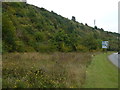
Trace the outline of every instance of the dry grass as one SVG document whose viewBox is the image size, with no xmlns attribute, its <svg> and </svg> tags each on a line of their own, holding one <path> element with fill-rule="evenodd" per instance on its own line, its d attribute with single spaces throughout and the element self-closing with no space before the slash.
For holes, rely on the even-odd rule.
<svg viewBox="0 0 120 90">
<path fill-rule="evenodd" d="M 45 87 L 52 88 L 61 87 L 68 88 L 77 87 L 81 87 L 82 83 L 83 85 L 86 77 L 86 68 L 87 66 L 90 62 L 91 54 L 89 53 L 62 53 L 58 52 L 49 54 L 43 53 L 39 53 L 33 52 L 35 53 L 12 53 L 4 54 L 3 57 L 3 88 L 9 87 L 12 88 L 37 88 L 42 87 L 47 88 Z"/>
</svg>

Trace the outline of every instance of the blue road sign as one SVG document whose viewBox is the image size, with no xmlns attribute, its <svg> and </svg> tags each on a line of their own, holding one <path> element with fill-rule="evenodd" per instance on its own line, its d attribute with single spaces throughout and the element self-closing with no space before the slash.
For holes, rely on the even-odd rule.
<svg viewBox="0 0 120 90">
<path fill-rule="evenodd" d="M 106 41 L 102 41 L 102 48 L 108 48 L 108 43 L 110 42 Z"/>
</svg>

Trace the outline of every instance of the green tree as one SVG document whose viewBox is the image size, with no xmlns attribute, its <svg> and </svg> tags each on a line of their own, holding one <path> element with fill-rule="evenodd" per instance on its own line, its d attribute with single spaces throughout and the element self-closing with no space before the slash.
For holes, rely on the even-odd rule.
<svg viewBox="0 0 120 90">
<path fill-rule="evenodd" d="M 94 28 L 94 29 L 98 29 L 96 25 Z"/>
<path fill-rule="evenodd" d="M 55 33 L 51 41 L 55 46 L 57 49 L 57 50 L 61 51 L 65 51 L 63 50 L 68 51 L 69 51 L 70 47 L 69 49 L 69 41 L 70 43 L 68 35 L 63 31 L 65 30 L 60 30 L 56 33 Z"/>
<path fill-rule="evenodd" d="M 72 20 L 75 21 L 76 21 L 76 20 L 75 16 L 72 16 Z"/>
<path fill-rule="evenodd" d="M 15 39 L 16 41 L 16 32 L 15 27 L 10 19 L 7 14 L 4 14 L 3 18 L 2 16 L 3 21 L 2 28 L 2 34 L 3 40 L 7 45 L 7 47 L 5 47 L 9 50 L 7 51 L 15 51 L 16 49 L 15 45 L 16 47 Z"/>
<path fill-rule="evenodd" d="M 89 36 L 85 36 L 82 40 L 82 45 L 83 45 L 89 49 L 89 51 L 92 50 L 96 50 L 98 46 L 97 45 L 97 40 L 91 35 L 87 35 Z"/>
<path fill-rule="evenodd" d="M 41 42 L 45 41 L 45 37 L 46 39 L 45 34 L 46 33 L 40 32 L 36 32 L 35 34 L 35 38 L 37 42 Z"/>
</svg>

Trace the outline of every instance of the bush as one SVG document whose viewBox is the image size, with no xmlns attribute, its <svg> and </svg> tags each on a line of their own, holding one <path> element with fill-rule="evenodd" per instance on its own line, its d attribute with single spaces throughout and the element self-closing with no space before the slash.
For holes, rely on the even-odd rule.
<svg viewBox="0 0 120 90">
<path fill-rule="evenodd" d="M 54 46 L 50 45 L 46 45 L 42 44 L 44 45 L 40 45 L 36 47 L 36 51 L 41 52 L 52 52 L 56 51 L 56 48 Z"/>
<path fill-rule="evenodd" d="M 24 52 L 25 50 L 24 46 L 25 48 L 25 46 L 23 42 L 21 41 L 16 41 L 16 51 L 20 52 Z"/>
<path fill-rule="evenodd" d="M 88 51 L 88 48 L 82 45 L 78 45 L 77 47 L 77 51 L 85 52 Z"/>
<path fill-rule="evenodd" d="M 34 52 L 35 50 L 33 47 L 29 46 L 25 46 L 25 52 Z"/>
<path fill-rule="evenodd" d="M 72 49 L 70 46 L 66 45 L 64 44 L 66 43 L 61 43 L 60 46 L 60 51 L 64 52 L 68 52 L 73 50 Z"/>
<path fill-rule="evenodd" d="M 43 42 L 44 41 L 46 37 L 45 38 L 45 33 L 41 32 L 37 32 L 36 34 L 35 32 L 35 38 L 37 42 Z"/>
</svg>

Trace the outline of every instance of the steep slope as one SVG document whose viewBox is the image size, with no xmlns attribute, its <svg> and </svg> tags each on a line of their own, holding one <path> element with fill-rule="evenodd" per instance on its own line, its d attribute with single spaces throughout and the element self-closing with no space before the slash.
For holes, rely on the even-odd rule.
<svg viewBox="0 0 120 90">
<path fill-rule="evenodd" d="M 59 15 L 52 11 L 50 12 L 43 8 L 39 8 L 35 6 L 31 5 L 21 2 L 4 2 L 2 6 L 3 10 L 3 14 L 2 16 L 3 22 L 2 26 L 3 30 L 2 36 L 3 34 L 3 52 L 16 52 L 14 51 L 21 52 L 29 52 L 38 51 L 42 52 L 61 51 L 65 52 L 72 51 L 77 51 L 100 50 L 101 48 L 101 41 L 103 40 L 107 40 L 110 42 L 110 46 L 109 50 L 117 50 L 118 48 L 118 43 L 117 39 L 118 35 L 117 33 L 106 32 L 102 29 L 96 28 L 91 27 L 87 25 L 82 25 L 84 24 L 71 20 L 70 20 Z"/>
</svg>

